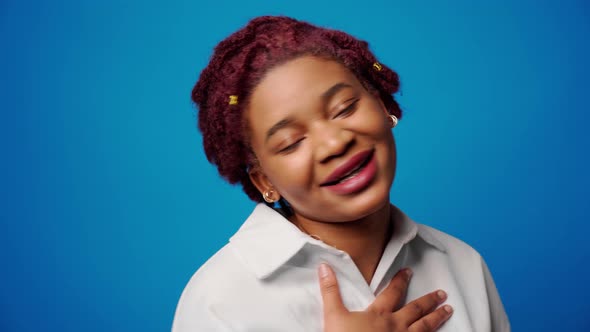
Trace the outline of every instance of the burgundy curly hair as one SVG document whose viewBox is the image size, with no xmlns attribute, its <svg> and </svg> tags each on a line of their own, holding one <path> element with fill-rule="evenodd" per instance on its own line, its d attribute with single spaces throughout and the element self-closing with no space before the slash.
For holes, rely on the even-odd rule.
<svg viewBox="0 0 590 332">
<path fill-rule="evenodd" d="M 243 114 L 247 107 L 250 94 L 268 71 L 272 68 L 300 56 L 309 55 L 337 61 L 351 70 L 366 88 L 379 96 L 390 113 L 401 119 L 401 109 L 392 95 L 399 90 L 399 79 L 397 73 L 383 65 L 379 64 L 369 49 L 367 42 L 357 39 L 343 32 L 319 27 L 287 17 L 262 16 L 252 20 L 243 28 L 228 37 L 217 45 L 209 63 L 203 71 L 192 91 L 192 99 L 199 109 L 198 126 L 202 133 L 205 152 L 209 161 L 217 166 L 220 175 L 233 184 L 241 183 L 244 191 L 253 201 L 262 202 L 262 197 L 249 178 L 248 171 L 256 160 L 248 142 L 247 128 Z M 238 103 L 230 103 L 230 95 L 238 96 Z"/>
</svg>

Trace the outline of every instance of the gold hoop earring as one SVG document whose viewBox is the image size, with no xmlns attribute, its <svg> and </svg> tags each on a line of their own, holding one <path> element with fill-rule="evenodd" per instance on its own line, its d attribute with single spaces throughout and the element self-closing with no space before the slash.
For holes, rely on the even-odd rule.
<svg viewBox="0 0 590 332">
<path fill-rule="evenodd" d="M 272 189 L 267 189 L 263 194 L 263 199 L 268 203 L 273 203 L 277 201 L 277 200 L 273 198 L 274 194 L 274 190 Z"/>
<path fill-rule="evenodd" d="M 398 118 L 394 115 L 390 114 L 388 115 L 389 117 L 391 128 L 397 127 L 396 126 L 398 123 Z"/>
</svg>

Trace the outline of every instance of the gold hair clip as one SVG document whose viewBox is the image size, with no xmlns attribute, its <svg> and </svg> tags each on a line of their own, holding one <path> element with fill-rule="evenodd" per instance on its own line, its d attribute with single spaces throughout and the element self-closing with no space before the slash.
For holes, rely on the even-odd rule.
<svg viewBox="0 0 590 332">
<path fill-rule="evenodd" d="M 229 98 L 229 105 L 237 105 L 238 103 L 238 96 L 236 95 L 230 95 Z"/>
<path fill-rule="evenodd" d="M 381 71 L 383 67 L 382 66 L 380 63 L 376 62 L 373 64 L 373 68 L 378 71 Z"/>
</svg>

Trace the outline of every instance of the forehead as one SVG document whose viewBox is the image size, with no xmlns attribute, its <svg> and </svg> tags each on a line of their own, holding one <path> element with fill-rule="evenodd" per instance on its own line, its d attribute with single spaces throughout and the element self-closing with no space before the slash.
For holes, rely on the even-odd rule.
<svg viewBox="0 0 590 332">
<path fill-rule="evenodd" d="M 333 60 L 328 60 L 310 56 L 304 56 L 287 62 L 272 69 L 268 72 L 254 90 L 251 96 L 251 103 L 262 105 L 268 102 L 273 103 L 277 101 L 300 101 L 307 98 L 319 98 L 323 92 L 335 84 L 341 82 L 351 84 L 358 83 L 355 76 L 343 65 Z"/>
</svg>

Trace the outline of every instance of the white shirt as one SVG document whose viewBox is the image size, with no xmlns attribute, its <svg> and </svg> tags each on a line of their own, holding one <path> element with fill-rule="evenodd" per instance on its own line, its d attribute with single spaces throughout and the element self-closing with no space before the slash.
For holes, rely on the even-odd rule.
<svg viewBox="0 0 590 332">
<path fill-rule="evenodd" d="M 234 236 L 194 274 L 181 295 L 173 322 L 172 332 L 218 331 L 322 331 L 322 304 L 316 268 L 323 262 L 328 263 L 336 273 L 345 306 L 351 311 L 360 311 L 369 306 L 401 268 L 410 267 L 414 272 L 408 291 L 406 303 L 439 288 L 445 290 L 449 296 L 446 303 L 452 305 L 454 313 L 439 331 L 474 331 L 478 332 L 497 331 L 510 331 L 510 325 L 489 270 L 480 255 L 464 242 L 427 226 L 416 223 L 393 205 L 394 229 L 369 286 L 349 255 L 305 234 L 276 211 L 260 203 Z"/>
</svg>

